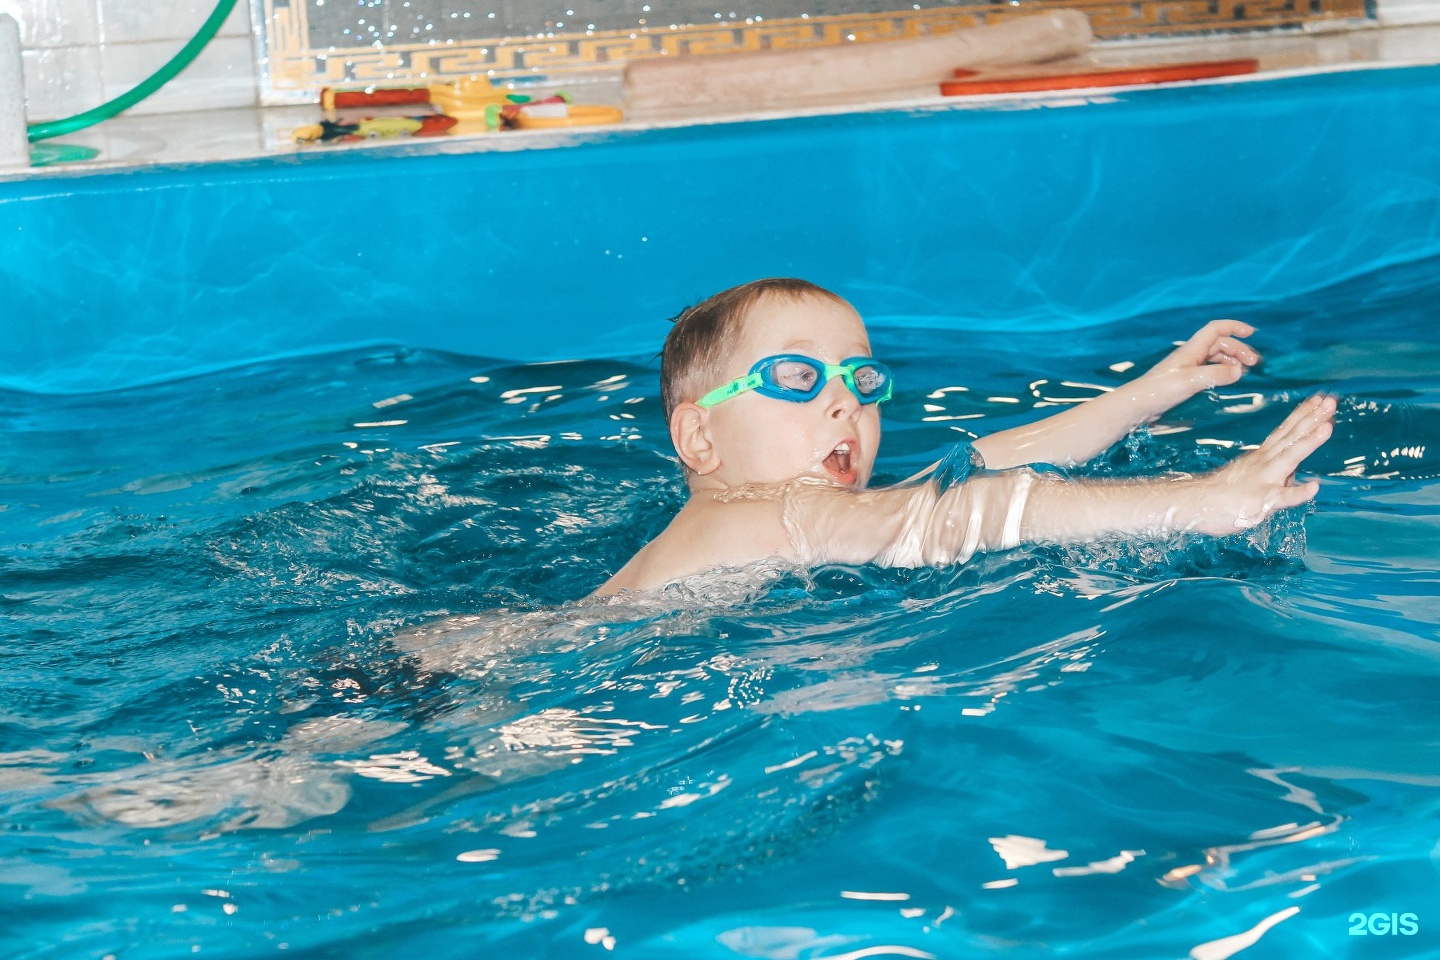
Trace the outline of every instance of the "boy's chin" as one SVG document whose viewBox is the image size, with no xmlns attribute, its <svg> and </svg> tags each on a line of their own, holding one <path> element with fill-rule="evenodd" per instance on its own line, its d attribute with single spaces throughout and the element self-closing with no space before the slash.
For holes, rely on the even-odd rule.
<svg viewBox="0 0 1440 960">
<path fill-rule="evenodd" d="M 812 477 L 835 486 L 851 489 L 863 489 L 868 483 L 870 471 L 859 464 L 852 464 L 847 467 L 838 467 L 832 464 L 822 464 L 807 474 Z"/>
<path fill-rule="evenodd" d="M 741 479 L 730 477 L 720 485 L 727 487 L 777 487 L 800 481 L 818 482 L 833 486 L 851 489 L 863 489 L 868 483 L 870 472 L 859 464 L 852 464 L 843 469 L 831 464 L 820 463 L 790 473 L 758 471 Z"/>
</svg>

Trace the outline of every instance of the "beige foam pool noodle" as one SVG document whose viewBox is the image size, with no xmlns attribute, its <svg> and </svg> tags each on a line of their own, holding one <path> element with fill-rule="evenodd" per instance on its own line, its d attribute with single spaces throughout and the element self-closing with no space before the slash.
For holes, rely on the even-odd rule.
<svg viewBox="0 0 1440 960">
<path fill-rule="evenodd" d="M 670 57 L 634 61 L 625 68 L 625 91 L 630 115 L 683 112 L 713 112 L 720 108 L 757 110 L 823 100 L 835 100 L 917 88 L 916 93 L 951 76 L 953 68 L 1035 63 L 1077 56 L 1087 52 L 1092 36 L 1088 18 L 1079 11 L 1059 10 L 933 36 L 786 50 Z"/>
</svg>

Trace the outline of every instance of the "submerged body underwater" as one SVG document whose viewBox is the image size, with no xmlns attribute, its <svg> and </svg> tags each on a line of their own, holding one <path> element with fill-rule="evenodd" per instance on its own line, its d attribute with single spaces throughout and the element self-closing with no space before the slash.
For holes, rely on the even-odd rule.
<svg viewBox="0 0 1440 960">
<path fill-rule="evenodd" d="M 897 372 L 876 482 L 898 482 L 965 440 L 1092 396 L 1213 315 L 1249 320 L 1269 361 L 1234 389 L 1204 393 L 1078 471 L 1103 477 L 1211 469 L 1258 440 L 1300 399 L 1321 388 L 1340 395 L 1335 437 L 1305 467 L 1324 481 L 1317 502 L 1230 538 L 1137 539 L 1004 551 L 950 569 L 760 568 L 684 582 L 654 596 L 582 601 L 671 518 L 685 494 L 660 416 L 655 365 L 636 359 L 522 366 L 400 348 L 280 360 L 122 391 L 64 396 L 6 393 L 0 565 L 8 666 L 0 727 L 0 781 L 9 815 L 0 842 L 0 885 L 14 957 L 393 956 L 403 947 L 436 956 L 910 957 L 1435 956 L 1440 949 L 1440 644 L 1440 362 L 1433 260 L 1369 275 L 1288 302 L 1203 308 L 1044 335 L 879 326 L 873 344 Z M 1397 917 L 1376 934 L 1372 914 Z"/>
</svg>

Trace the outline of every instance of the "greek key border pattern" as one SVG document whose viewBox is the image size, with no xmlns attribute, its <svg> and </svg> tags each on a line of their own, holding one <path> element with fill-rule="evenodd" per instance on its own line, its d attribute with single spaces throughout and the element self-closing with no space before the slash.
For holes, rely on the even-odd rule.
<svg viewBox="0 0 1440 960">
<path fill-rule="evenodd" d="M 479 75 L 508 80 L 533 76 L 595 76 L 619 69 L 630 60 L 680 54 L 705 54 L 829 45 L 939 34 L 1057 8 L 1078 9 L 1088 14 L 1097 37 L 1156 36 L 1292 26 L 1319 21 L 1366 18 L 1366 0 L 1021 0 L 1000 6 L 990 4 L 819 17 L 735 21 L 722 24 L 559 33 L 519 38 L 496 38 L 458 42 L 310 49 L 306 0 L 256 0 L 263 5 L 267 57 L 266 102 L 313 102 L 321 87 L 345 84 L 419 84 Z"/>
</svg>

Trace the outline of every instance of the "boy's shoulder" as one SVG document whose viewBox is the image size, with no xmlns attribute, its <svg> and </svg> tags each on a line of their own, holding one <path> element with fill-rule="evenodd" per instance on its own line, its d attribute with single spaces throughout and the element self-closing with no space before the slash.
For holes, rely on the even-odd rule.
<svg viewBox="0 0 1440 960">
<path fill-rule="evenodd" d="M 784 521 L 787 485 L 752 485 L 715 492 L 705 491 L 692 496 L 662 536 L 673 533 L 680 544 L 691 543 L 728 556 L 740 556 L 753 553 L 755 557 L 774 556 L 788 544 Z"/>
<path fill-rule="evenodd" d="M 767 558 L 793 558 L 794 552 L 784 519 L 785 497 L 781 488 L 739 488 L 718 494 L 704 492 L 693 495 L 664 531 L 639 551 L 615 576 L 597 591 L 601 595 L 625 590 L 646 590 L 714 568 L 746 566 Z"/>
</svg>

